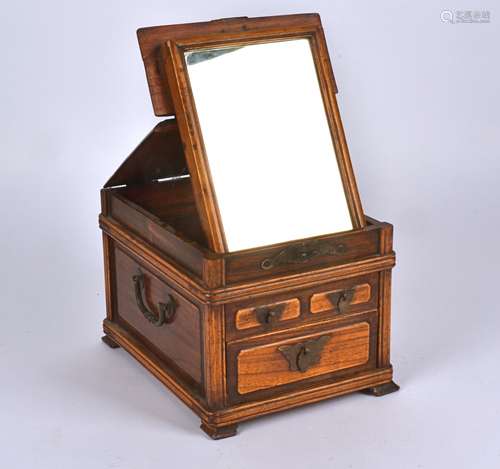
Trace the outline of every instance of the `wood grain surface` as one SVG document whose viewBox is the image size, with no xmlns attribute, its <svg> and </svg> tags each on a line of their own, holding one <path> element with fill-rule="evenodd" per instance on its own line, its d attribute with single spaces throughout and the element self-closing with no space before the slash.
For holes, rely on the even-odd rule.
<svg viewBox="0 0 500 469">
<path fill-rule="evenodd" d="M 237 357 L 237 371 L 238 393 L 244 394 L 261 389 L 265 389 L 348 368 L 364 364 L 369 360 L 370 338 L 370 326 L 366 321 L 353 325 L 335 329 L 327 329 L 317 334 L 302 336 L 292 340 L 282 341 L 256 347 L 241 350 Z M 325 335 L 331 337 L 320 354 L 321 358 L 318 364 L 313 366 L 305 372 L 297 371 L 290 371 L 289 362 L 279 350 L 280 346 L 293 344 L 320 337 Z"/>
<path fill-rule="evenodd" d="M 262 308 L 271 309 L 277 307 L 282 307 L 283 309 L 276 322 L 281 322 L 296 318 L 300 315 L 300 301 L 296 297 L 285 301 L 259 306 L 259 308 L 254 307 L 241 309 L 236 312 L 235 324 L 237 329 L 241 330 L 263 326 L 257 315 L 257 309 Z"/>
<path fill-rule="evenodd" d="M 185 298 L 170 286 L 164 283 L 149 271 L 145 266 L 138 263 L 119 249 L 115 249 L 114 254 L 116 274 L 116 320 L 149 343 L 156 351 L 174 366 L 200 384 L 202 383 L 202 364 L 200 312 L 196 306 Z M 144 296 L 146 305 L 157 315 L 159 302 L 166 302 L 170 293 L 178 304 L 173 322 L 159 327 L 153 325 L 146 319 L 138 306 L 134 288 L 133 277 L 140 271 L 145 275 L 145 291 Z"/>
<path fill-rule="evenodd" d="M 314 314 L 332 310 L 336 310 L 336 306 L 332 304 L 331 300 L 327 297 L 332 293 L 334 293 L 346 291 L 346 289 L 338 289 L 314 294 L 311 298 L 310 303 L 310 311 Z M 348 308 L 352 305 L 357 305 L 366 303 L 370 300 L 372 288 L 368 282 L 360 285 L 356 285 L 350 288 L 354 290 L 354 295 L 347 308 Z"/>
</svg>

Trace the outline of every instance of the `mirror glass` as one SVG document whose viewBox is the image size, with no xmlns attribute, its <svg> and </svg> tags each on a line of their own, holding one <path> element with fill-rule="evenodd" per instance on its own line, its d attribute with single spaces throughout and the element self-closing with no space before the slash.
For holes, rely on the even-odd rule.
<svg viewBox="0 0 500 469">
<path fill-rule="evenodd" d="M 188 73 L 211 175 L 229 251 L 234 251 L 353 229 L 334 149 L 309 40 L 304 38 L 274 42 L 188 51 L 185 55 Z"/>
</svg>

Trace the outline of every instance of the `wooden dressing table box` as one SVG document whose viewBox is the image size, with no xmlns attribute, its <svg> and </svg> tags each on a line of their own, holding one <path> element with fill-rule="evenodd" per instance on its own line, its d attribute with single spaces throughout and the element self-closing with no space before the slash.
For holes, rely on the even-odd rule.
<svg viewBox="0 0 500 469">
<path fill-rule="evenodd" d="M 389 354 L 390 330 L 391 270 L 395 264 L 391 225 L 364 216 L 353 173 L 335 95 L 337 91 L 319 15 L 307 14 L 261 18 L 236 18 L 200 23 L 139 29 L 138 36 L 155 114 L 167 117 L 154 128 L 107 182 L 101 193 L 102 207 L 99 223 L 103 232 L 107 311 L 103 341 L 112 348 L 123 347 L 201 418 L 201 428 L 213 439 L 233 436 L 240 421 L 360 390 L 379 397 L 396 390 Z"/>
</svg>

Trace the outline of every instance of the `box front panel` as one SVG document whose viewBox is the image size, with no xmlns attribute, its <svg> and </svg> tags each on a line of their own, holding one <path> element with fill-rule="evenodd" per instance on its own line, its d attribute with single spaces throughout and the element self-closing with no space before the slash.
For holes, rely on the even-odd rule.
<svg viewBox="0 0 500 469">
<path fill-rule="evenodd" d="M 380 230 L 375 225 L 363 230 L 355 230 L 347 233 L 328 236 L 247 251 L 238 252 L 226 256 L 226 281 L 228 285 L 244 281 L 263 279 L 283 275 L 315 270 L 324 267 L 346 264 L 354 261 L 366 259 L 380 254 Z"/>
</svg>

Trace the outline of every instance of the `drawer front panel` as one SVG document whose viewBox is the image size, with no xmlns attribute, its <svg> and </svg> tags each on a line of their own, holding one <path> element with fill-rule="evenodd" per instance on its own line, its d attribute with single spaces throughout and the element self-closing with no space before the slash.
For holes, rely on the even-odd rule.
<svg viewBox="0 0 500 469">
<path fill-rule="evenodd" d="M 153 346 L 158 355 L 166 358 L 170 365 L 192 378 L 196 383 L 201 384 L 202 377 L 201 356 L 201 330 L 199 309 L 165 282 L 161 280 L 145 267 L 116 247 L 114 251 L 115 267 L 115 281 L 117 322 L 125 327 L 144 341 Z"/>
<path fill-rule="evenodd" d="M 284 384 L 359 365 L 365 364 L 369 357 L 369 338 L 370 328 L 368 322 L 362 322 L 351 326 L 325 331 L 315 335 L 301 337 L 295 340 L 279 342 L 269 345 L 242 350 L 237 356 L 237 367 L 238 393 L 243 394 Z M 306 357 L 311 354 L 315 355 L 309 362 L 305 361 Z M 304 364 L 300 365 L 301 359 Z"/>
<path fill-rule="evenodd" d="M 340 323 L 317 326 L 307 331 L 289 331 L 280 338 L 272 337 L 264 337 L 258 340 L 243 341 L 228 345 L 228 378 L 230 399 L 236 403 L 287 391 L 292 386 L 296 389 L 298 385 L 307 385 L 312 381 L 324 381 L 334 379 L 342 373 L 353 373 L 375 367 L 376 353 L 377 317 L 376 312 L 362 314 L 357 320 L 347 319 Z"/>
<path fill-rule="evenodd" d="M 296 298 L 292 299 L 270 304 L 264 305 L 258 307 L 244 308 L 236 311 L 235 324 L 236 329 L 241 330 L 262 326 L 273 326 L 280 322 L 296 318 L 300 315 L 300 301 Z"/>
<path fill-rule="evenodd" d="M 279 293 L 269 297 L 253 298 L 236 303 L 230 304 L 225 307 L 226 315 L 226 340 L 230 342 L 236 339 L 255 336 L 266 333 L 283 331 L 287 329 L 330 319 L 339 320 L 346 316 L 376 309 L 378 306 L 379 274 L 375 273 L 336 281 L 309 288 L 286 293 Z"/>
<path fill-rule="evenodd" d="M 313 294 L 310 301 L 310 313 L 315 314 L 330 311 L 337 313 L 342 313 L 357 305 L 369 304 L 372 297 L 372 287 L 370 283 L 363 283 L 357 285 L 340 288 L 324 292 Z"/>
</svg>

